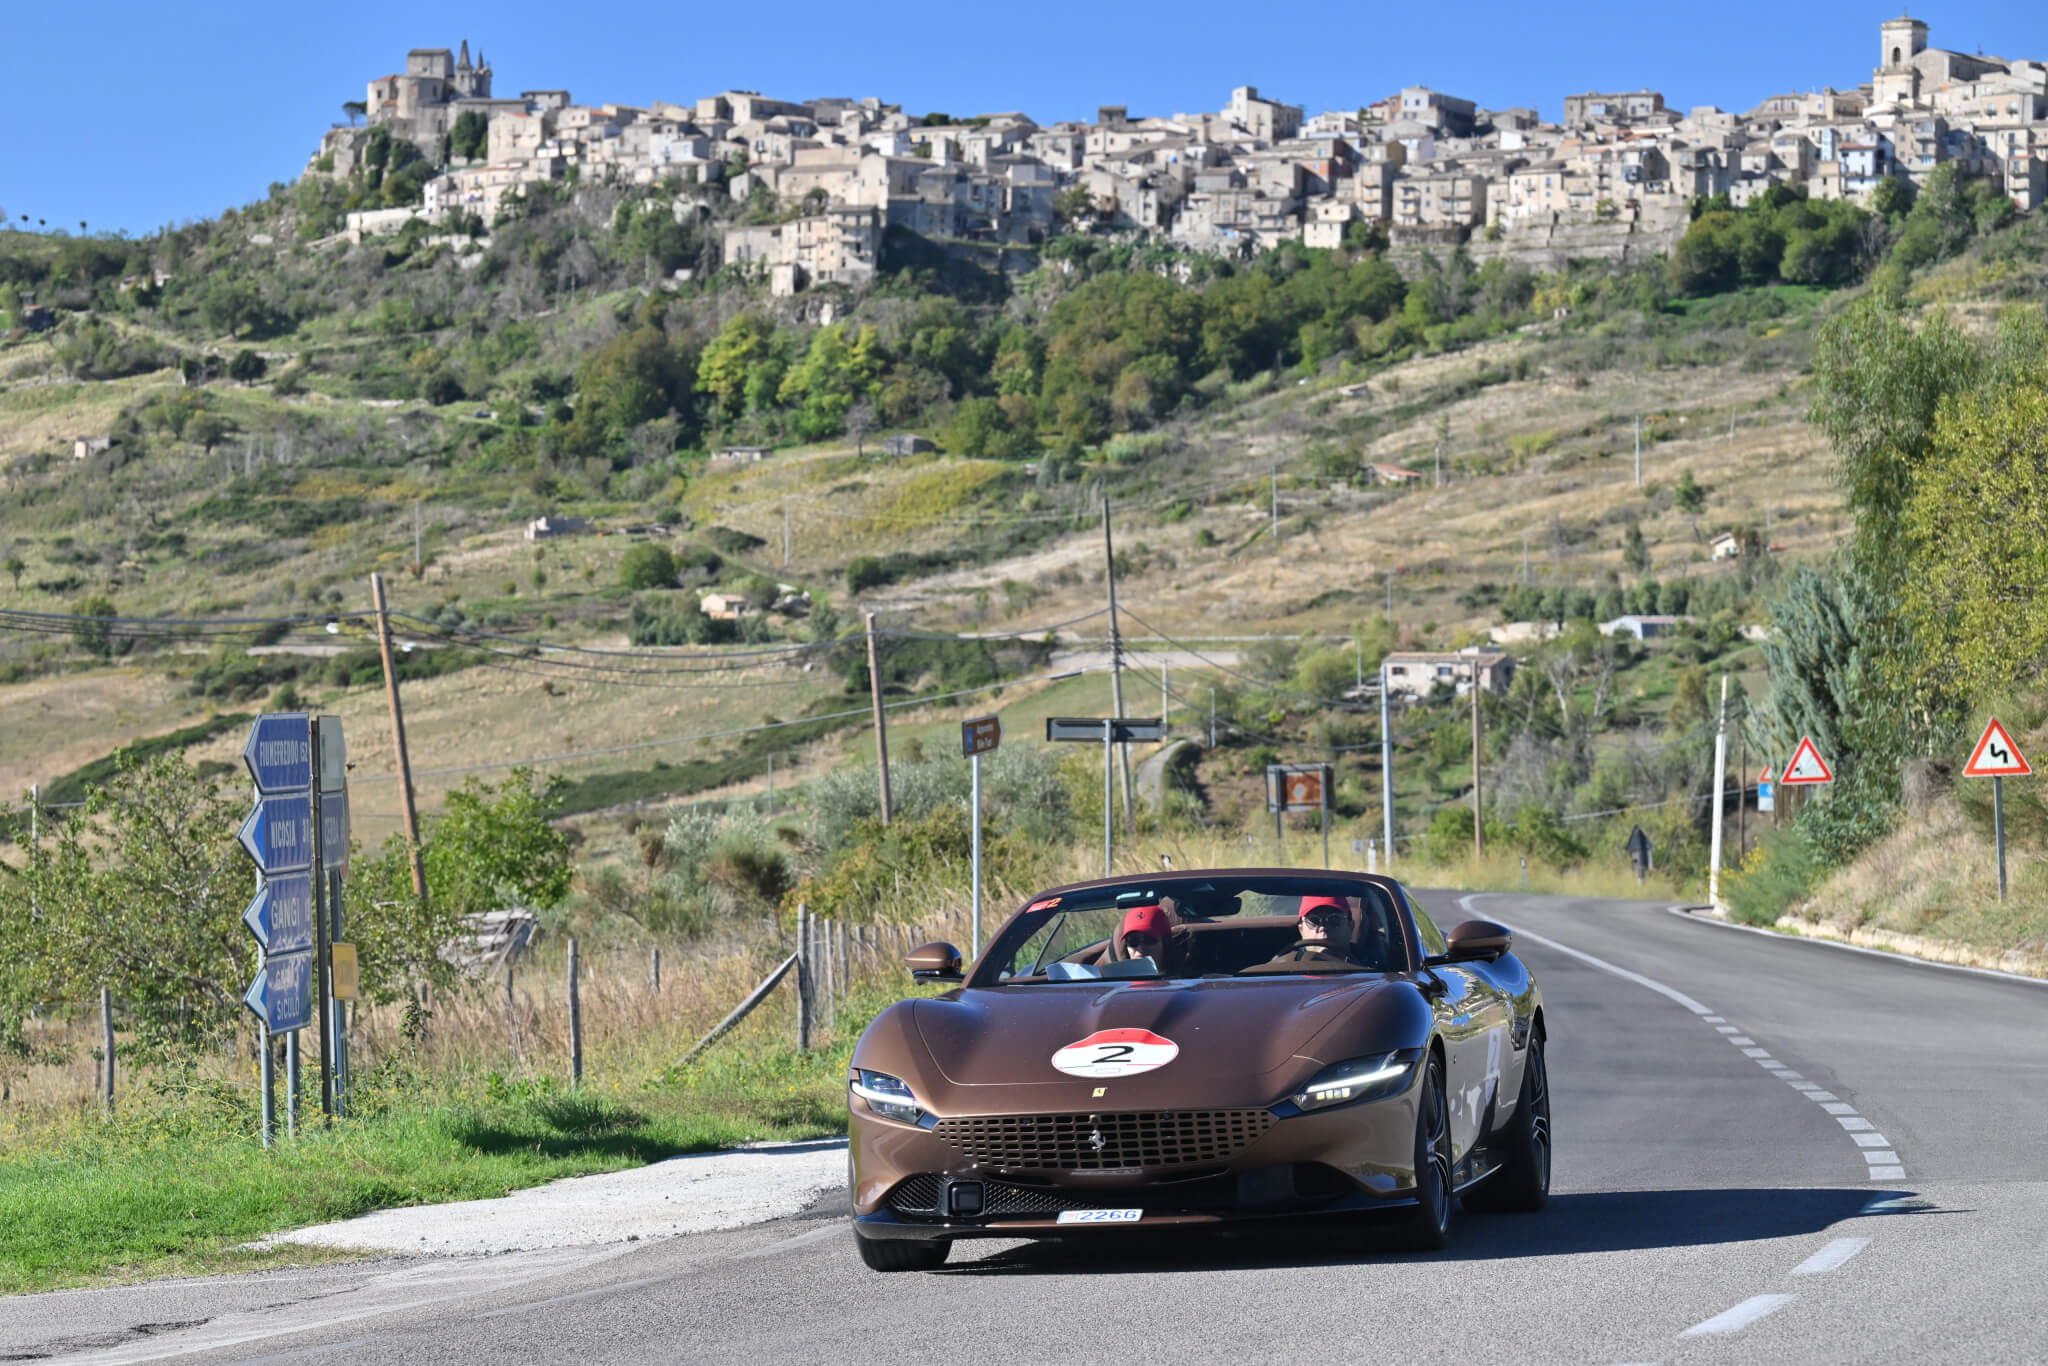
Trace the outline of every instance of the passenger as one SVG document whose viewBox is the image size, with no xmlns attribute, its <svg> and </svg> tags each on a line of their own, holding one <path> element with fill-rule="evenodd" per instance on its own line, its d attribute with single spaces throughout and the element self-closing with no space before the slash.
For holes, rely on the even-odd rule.
<svg viewBox="0 0 2048 1366">
<path fill-rule="evenodd" d="M 1342 899 L 1326 896 L 1305 896 L 1300 901 L 1297 944 L 1274 959 L 1276 963 L 1326 964 L 1349 963 L 1353 926 L 1352 911 Z"/>
<path fill-rule="evenodd" d="M 1148 956 L 1163 973 L 1168 970 L 1172 931 L 1170 918 L 1161 906 L 1154 904 L 1131 907 L 1124 915 L 1117 938 L 1115 957 L 1126 960 Z"/>
</svg>

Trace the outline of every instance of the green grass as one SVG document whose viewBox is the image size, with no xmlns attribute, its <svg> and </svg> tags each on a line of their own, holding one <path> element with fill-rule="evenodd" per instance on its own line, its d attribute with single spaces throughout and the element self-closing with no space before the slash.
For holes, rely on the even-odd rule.
<svg viewBox="0 0 2048 1366">
<path fill-rule="evenodd" d="M 762 1139 L 792 1139 L 844 1133 L 844 1070 L 861 1025 L 893 997 L 877 991 L 843 1007 L 835 1044 L 809 1052 L 726 1039 L 692 1067 L 571 1090 L 555 1075 L 509 1079 L 497 1073 L 430 1080 L 413 1073 L 402 1058 L 360 1078 L 355 1117 L 265 1150 L 256 1142 L 253 1086 L 186 1080 L 135 1092 L 111 1123 L 82 1118 L 28 1136 L 9 1134 L 0 1161 L 0 1294 L 274 1265 L 342 1255 L 300 1249 L 254 1250 L 241 1246 L 264 1235 L 398 1206 L 493 1197 L 563 1177 L 628 1168 L 664 1158 Z"/>
</svg>

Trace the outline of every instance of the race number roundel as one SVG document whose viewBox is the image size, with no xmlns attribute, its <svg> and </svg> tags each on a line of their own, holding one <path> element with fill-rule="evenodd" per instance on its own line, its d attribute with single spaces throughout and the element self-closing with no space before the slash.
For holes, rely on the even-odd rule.
<svg viewBox="0 0 2048 1366">
<path fill-rule="evenodd" d="M 1143 1028 L 1122 1028 L 1099 1031 L 1062 1048 L 1052 1056 L 1051 1062 L 1056 1069 L 1074 1076 L 1097 1079 L 1127 1077 L 1157 1069 L 1172 1061 L 1178 1054 L 1178 1044 Z"/>
</svg>

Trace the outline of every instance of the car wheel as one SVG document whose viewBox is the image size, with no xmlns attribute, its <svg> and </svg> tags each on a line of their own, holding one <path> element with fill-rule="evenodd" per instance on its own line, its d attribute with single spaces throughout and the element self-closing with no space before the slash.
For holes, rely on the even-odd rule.
<svg viewBox="0 0 2048 1366">
<path fill-rule="evenodd" d="M 1415 1143 L 1416 1203 L 1407 1213 L 1399 1232 L 1401 1244 L 1413 1250 L 1432 1251 L 1447 1245 L 1454 1195 L 1452 1181 L 1452 1155 L 1442 1063 L 1431 1055 L 1418 1102 Z"/>
<path fill-rule="evenodd" d="M 883 1272 L 922 1271 L 933 1270 L 944 1264 L 949 1256 L 951 1244 L 949 1240 L 924 1241 L 920 1240 L 870 1239 L 856 1234 L 855 1239 L 862 1260 L 869 1269 Z"/>
<path fill-rule="evenodd" d="M 1547 1202 L 1551 1163 L 1552 1128 L 1546 1064 L 1542 1038 L 1531 1037 L 1516 1112 L 1504 1140 L 1505 1164 L 1464 1197 L 1468 1208 L 1506 1212 L 1532 1212 L 1542 1209 Z"/>
</svg>

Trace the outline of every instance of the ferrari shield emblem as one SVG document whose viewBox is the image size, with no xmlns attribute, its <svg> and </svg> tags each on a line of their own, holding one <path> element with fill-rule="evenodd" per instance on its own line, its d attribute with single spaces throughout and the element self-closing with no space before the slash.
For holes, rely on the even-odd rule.
<svg viewBox="0 0 2048 1366">
<path fill-rule="evenodd" d="M 1178 1044 L 1141 1027 L 1099 1031 L 1060 1049 L 1051 1058 L 1052 1065 L 1061 1072 L 1084 1078 L 1116 1078 L 1136 1075 L 1156 1069 L 1172 1061 L 1178 1055 Z"/>
</svg>

